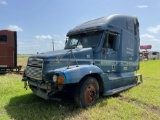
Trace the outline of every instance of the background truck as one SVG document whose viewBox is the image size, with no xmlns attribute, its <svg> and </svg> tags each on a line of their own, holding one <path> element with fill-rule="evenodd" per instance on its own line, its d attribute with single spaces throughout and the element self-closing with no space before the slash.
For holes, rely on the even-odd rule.
<svg viewBox="0 0 160 120">
<path fill-rule="evenodd" d="M 54 99 L 54 94 L 60 91 L 66 91 L 73 95 L 76 104 L 81 107 L 86 107 L 94 105 L 101 94 L 105 96 L 112 95 L 118 93 L 123 90 L 125 90 L 137 85 L 141 81 L 142 83 L 142 75 L 133 73 L 139 69 L 139 46 L 140 42 L 139 33 L 139 23 L 137 17 L 122 15 L 112 15 L 110 16 L 101 18 L 86 22 L 77 26 L 73 29 L 68 32 L 67 35 L 68 39 L 66 43 L 65 48 L 62 50 L 40 54 L 29 57 L 27 65 L 23 76 L 23 80 L 25 84 L 25 88 L 29 86 L 33 93 L 45 99 Z"/>
<path fill-rule="evenodd" d="M 4 30 L 0 30 L 0 73 L 6 72 L 8 70 L 13 71 L 11 70 L 15 69 L 19 71 L 21 68 L 21 66 L 17 66 L 17 33 L 16 31 Z"/>
</svg>

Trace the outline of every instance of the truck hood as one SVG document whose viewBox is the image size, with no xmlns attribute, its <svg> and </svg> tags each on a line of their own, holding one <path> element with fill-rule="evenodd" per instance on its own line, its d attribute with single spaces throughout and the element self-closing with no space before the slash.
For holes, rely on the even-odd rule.
<svg viewBox="0 0 160 120">
<path fill-rule="evenodd" d="M 59 58 L 60 57 L 65 59 L 70 58 L 71 50 L 69 49 L 64 49 L 62 50 L 52 51 L 39 54 L 31 56 L 29 57 L 32 58 L 38 58 L 46 60 L 55 59 Z M 74 55 L 76 58 L 77 59 L 86 59 L 84 58 L 89 59 L 93 59 L 93 53 L 92 48 L 82 48 L 84 49 L 78 50 L 72 49 L 72 51 Z"/>
<path fill-rule="evenodd" d="M 73 48 L 72 53 L 70 49 L 60 50 L 52 52 L 48 52 L 40 54 L 39 54 L 32 56 L 28 59 L 32 60 L 33 59 L 30 59 L 31 58 L 39 60 L 37 59 L 43 59 L 43 74 L 47 73 L 49 71 L 54 71 L 55 69 L 59 69 L 63 67 L 64 67 L 68 68 L 69 66 L 76 65 L 89 65 L 93 63 L 93 52 L 92 48 L 84 48 L 80 50 L 76 50 L 74 49 Z"/>
<path fill-rule="evenodd" d="M 53 58 L 58 55 L 62 55 L 66 54 L 69 50 L 65 49 L 67 50 L 60 50 L 47 52 L 42 53 L 31 56 L 29 57 L 32 58 L 41 58 L 42 59 Z"/>
</svg>

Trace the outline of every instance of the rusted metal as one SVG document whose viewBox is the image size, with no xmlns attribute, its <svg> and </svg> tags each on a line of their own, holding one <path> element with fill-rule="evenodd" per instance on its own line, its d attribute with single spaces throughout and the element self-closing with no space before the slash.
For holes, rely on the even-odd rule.
<svg viewBox="0 0 160 120">
<path fill-rule="evenodd" d="M 96 99 L 96 92 L 95 85 L 93 84 L 89 84 L 86 89 L 85 94 L 85 100 L 87 104 L 92 104 Z"/>
<path fill-rule="evenodd" d="M 21 69 L 21 66 L 17 66 L 17 33 L 16 31 L 4 30 L 0 30 L 0 72 L 15 71 L 13 70 L 18 71 L 22 70 Z"/>
</svg>

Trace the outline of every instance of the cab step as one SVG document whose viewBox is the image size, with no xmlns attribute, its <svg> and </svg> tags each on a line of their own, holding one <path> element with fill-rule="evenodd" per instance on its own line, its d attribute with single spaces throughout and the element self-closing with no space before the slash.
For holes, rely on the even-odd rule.
<svg viewBox="0 0 160 120">
<path fill-rule="evenodd" d="M 129 85 L 122 87 L 110 90 L 107 90 L 103 95 L 103 96 L 107 96 L 115 94 L 128 89 L 133 87 L 137 85 L 138 84 L 131 84 L 133 85 Z"/>
</svg>

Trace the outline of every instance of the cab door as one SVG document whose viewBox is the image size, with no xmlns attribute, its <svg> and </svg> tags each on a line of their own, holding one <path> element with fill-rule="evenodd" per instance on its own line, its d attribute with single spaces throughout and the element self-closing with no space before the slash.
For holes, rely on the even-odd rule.
<svg viewBox="0 0 160 120">
<path fill-rule="evenodd" d="M 105 86 L 107 86 L 106 90 L 119 88 L 119 87 L 123 86 L 123 78 L 120 77 L 119 68 L 118 69 L 119 59 L 118 60 L 120 53 L 119 47 L 120 45 L 120 34 L 117 32 L 111 31 L 107 31 L 105 37 L 102 50 L 101 57 L 102 55 L 101 60 L 101 69 L 107 74 L 108 78 L 107 82 L 106 80 L 105 82 Z"/>
<path fill-rule="evenodd" d="M 117 51 L 118 47 L 117 46 L 117 42 L 120 41 L 119 34 L 116 32 L 107 31 L 105 37 L 102 50 L 101 57 L 101 68 L 104 72 L 108 73 L 112 72 L 116 72 L 117 60 L 118 53 Z"/>
</svg>

